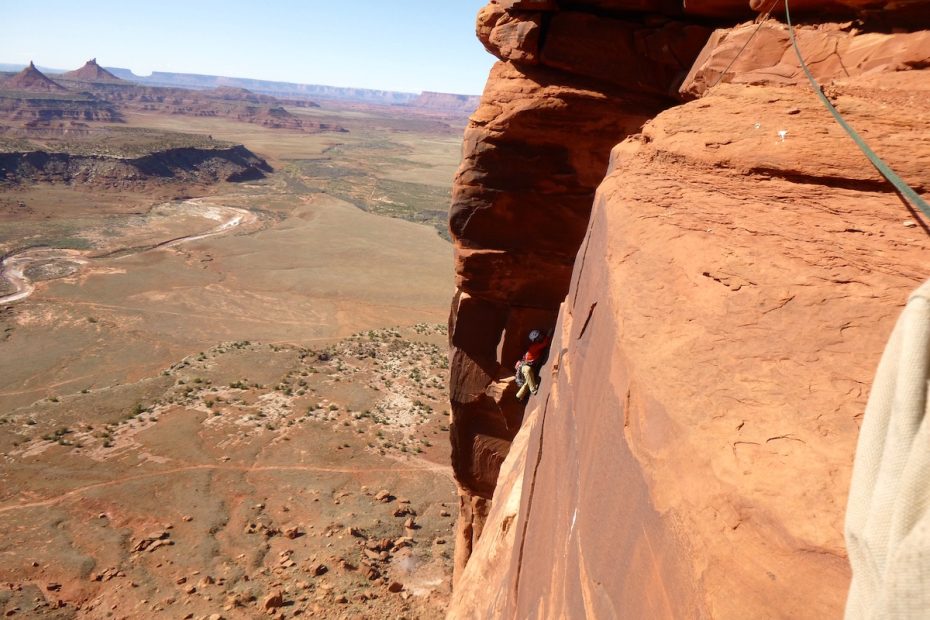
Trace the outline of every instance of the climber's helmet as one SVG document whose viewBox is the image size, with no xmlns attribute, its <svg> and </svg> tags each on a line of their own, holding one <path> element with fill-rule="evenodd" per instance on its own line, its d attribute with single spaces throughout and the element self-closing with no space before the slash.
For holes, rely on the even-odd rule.
<svg viewBox="0 0 930 620">
<path fill-rule="evenodd" d="M 529 334 L 529 339 L 531 343 L 538 343 L 543 341 L 544 337 L 542 331 L 538 329 L 533 329 Z"/>
</svg>

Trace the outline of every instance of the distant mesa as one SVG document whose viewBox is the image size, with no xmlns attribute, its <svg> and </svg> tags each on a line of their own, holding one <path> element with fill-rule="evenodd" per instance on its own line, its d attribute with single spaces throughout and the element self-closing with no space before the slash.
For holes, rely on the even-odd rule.
<svg viewBox="0 0 930 620">
<path fill-rule="evenodd" d="M 424 91 L 409 103 L 410 106 L 424 109 L 453 112 L 458 112 L 470 114 L 476 109 L 480 100 L 479 96 L 434 92 L 428 91 Z"/>
<path fill-rule="evenodd" d="M 38 92 L 65 92 L 68 90 L 50 79 L 37 69 L 31 61 L 29 66 L 4 82 L 3 87 L 10 90 L 18 90 Z"/>
<path fill-rule="evenodd" d="M 320 107 L 313 99 L 327 99 L 379 105 L 399 105 L 443 113 L 469 114 L 475 110 L 479 100 L 479 96 L 431 92 L 418 93 L 273 81 L 201 74 L 152 71 L 150 75 L 144 76 L 137 75 L 127 68 L 111 67 L 104 70 L 91 61 L 77 72 L 66 73 L 62 77 L 69 79 L 95 81 L 94 77 L 77 77 L 78 73 L 84 71 L 90 65 L 112 77 L 122 84 L 129 82 L 140 86 L 174 88 L 208 91 L 208 98 L 230 101 L 274 102 L 265 98 L 270 97 L 288 100 L 288 104 L 295 107 Z"/>
<path fill-rule="evenodd" d="M 237 120 L 257 124 L 271 128 L 287 128 L 299 130 L 304 129 L 304 125 L 302 121 L 280 106 L 258 106 L 248 105 L 241 109 L 237 116 Z M 309 124 L 307 130 L 312 128 Z"/>
<path fill-rule="evenodd" d="M 92 58 L 85 63 L 82 67 L 76 70 L 64 73 L 61 77 L 67 79 L 90 82 L 125 82 L 96 63 L 96 59 Z"/>
<path fill-rule="evenodd" d="M 239 97 L 248 96 L 254 96 L 253 92 L 245 88 L 234 87 L 230 86 L 221 86 L 211 89 L 213 93 L 218 95 Z"/>
<path fill-rule="evenodd" d="M 225 86 L 221 86 L 205 91 L 208 97 L 228 101 L 243 101 L 255 103 L 264 102 L 276 102 L 276 98 L 266 95 L 259 95 L 249 90 L 244 88 Z"/>
</svg>

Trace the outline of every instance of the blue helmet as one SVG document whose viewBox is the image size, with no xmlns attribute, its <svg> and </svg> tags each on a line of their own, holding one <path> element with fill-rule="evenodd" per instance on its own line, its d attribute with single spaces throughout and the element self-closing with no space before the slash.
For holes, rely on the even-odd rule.
<svg viewBox="0 0 930 620">
<path fill-rule="evenodd" d="M 530 342 L 535 343 L 543 342 L 544 336 L 541 330 L 537 329 L 532 329 L 529 334 L 529 338 Z"/>
</svg>

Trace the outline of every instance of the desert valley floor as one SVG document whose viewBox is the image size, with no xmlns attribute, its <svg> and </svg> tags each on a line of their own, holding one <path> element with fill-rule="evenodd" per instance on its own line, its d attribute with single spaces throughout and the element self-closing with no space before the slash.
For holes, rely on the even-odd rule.
<svg viewBox="0 0 930 620">
<path fill-rule="evenodd" d="M 455 492 L 448 463 L 445 325 L 452 284 L 450 243 L 443 238 L 449 183 L 458 162 L 461 126 L 432 115 L 370 107 L 328 105 L 290 110 L 298 118 L 349 130 L 311 132 L 212 118 L 133 113 L 121 124 L 96 124 L 79 141 L 92 142 L 97 131 L 116 141 L 138 129 L 154 136 L 185 134 L 243 145 L 274 168 L 263 178 L 244 181 L 113 187 L 92 182 L 7 184 L 0 192 L 0 252 L 5 260 L 0 295 L 0 587 L 0 606 L 9 617 L 217 618 L 278 617 L 436 617 L 444 612 L 450 587 Z M 56 135 L 49 148 L 67 141 Z"/>
</svg>

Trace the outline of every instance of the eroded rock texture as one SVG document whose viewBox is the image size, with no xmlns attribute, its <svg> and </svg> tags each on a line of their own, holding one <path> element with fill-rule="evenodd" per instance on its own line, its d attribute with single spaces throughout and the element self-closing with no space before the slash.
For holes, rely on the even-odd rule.
<svg viewBox="0 0 930 620">
<path fill-rule="evenodd" d="M 479 14 L 478 36 L 505 61 L 496 66 L 465 139 L 465 161 L 457 179 L 450 221 L 457 245 L 458 291 L 451 316 L 454 462 L 463 502 L 453 617 L 823 617 L 840 616 L 850 576 L 842 538 L 843 513 L 858 424 L 880 352 L 909 291 L 930 275 L 930 232 L 872 168 L 813 95 L 788 44 L 784 27 L 773 18 L 717 83 L 750 30 L 748 25 L 702 35 L 708 47 L 665 56 L 648 50 L 671 49 L 671 43 L 640 47 L 632 43 L 689 32 L 688 16 L 641 16 L 621 45 L 598 33 L 623 30 L 632 18 L 601 11 L 559 10 L 555 2 L 501 2 Z M 924 193 L 930 156 L 930 46 L 926 32 L 862 32 L 848 26 L 818 24 L 802 27 L 801 44 L 838 109 L 907 181 Z M 553 317 L 562 301 L 556 338 L 539 395 L 531 401 L 525 421 L 507 380 L 528 328 Z M 631 59 L 607 77 L 596 61 L 621 48 Z M 557 18 L 582 26 L 566 28 L 575 45 L 550 41 Z M 590 193 L 602 174 L 611 141 L 617 144 L 590 213 Z M 696 100 L 679 106 L 667 96 L 679 87 Z M 719 15 L 740 16 L 733 4 L 720 3 Z M 682 72 L 673 80 L 670 56 L 679 60 Z M 640 131 L 636 126 L 666 107 Z"/>
<path fill-rule="evenodd" d="M 639 130 L 644 122 L 675 101 L 671 97 L 711 32 L 707 28 L 661 17 L 611 18 L 578 11 L 547 13 L 509 9 L 493 3 L 478 15 L 479 38 L 503 60 L 494 67 L 485 92 L 465 134 L 463 163 L 455 180 L 449 224 L 456 243 L 457 291 L 450 318 L 453 464 L 460 485 L 462 509 L 457 543 L 458 567 L 463 566 L 479 533 L 504 455 L 522 420 L 524 406 L 514 400 L 513 365 L 523 352 L 528 331 L 535 326 L 552 326 L 566 292 L 575 255 L 586 229 L 595 188 L 604 176 L 611 146 Z M 588 36 L 591 48 L 576 45 L 579 36 Z M 539 35 L 542 28 L 548 29 L 544 45 Z"/>
</svg>

